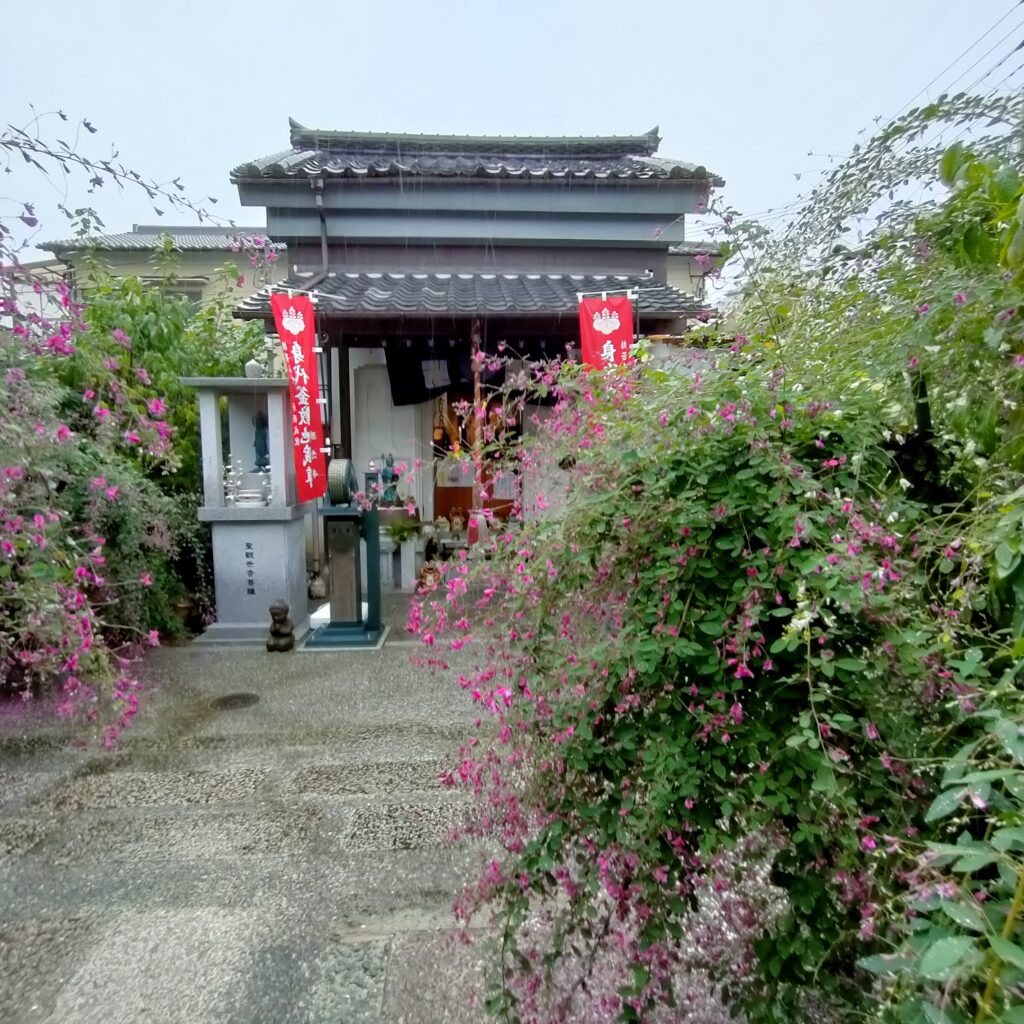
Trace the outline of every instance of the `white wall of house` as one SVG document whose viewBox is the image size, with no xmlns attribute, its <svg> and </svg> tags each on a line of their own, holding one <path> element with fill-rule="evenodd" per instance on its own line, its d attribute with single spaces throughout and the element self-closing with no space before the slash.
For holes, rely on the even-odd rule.
<svg viewBox="0 0 1024 1024">
<path fill-rule="evenodd" d="M 415 474 L 411 486 L 402 480 L 399 486 L 399 495 L 406 496 L 411 491 L 423 521 L 433 519 L 432 401 L 397 408 L 392 401 L 385 354 L 382 349 L 354 348 L 349 351 L 349 386 L 351 419 L 352 455 L 358 483 L 362 490 L 368 463 L 372 459 L 380 463 L 382 455 L 393 454 L 396 466 L 404 462 L 410 474 L 416 459 L 422 460 L 422 469 Z"/>
<path fill-rule="evenodd" d="M 29 262 L 5 275 L 0 285 L 0 297 L 14 300 L 19 310 L 26 315 L 34 313 L 45 319 L 61 320 L 66 314 L 55 288 L 64 275 L 64 265 L 58 261 L 46 260 Z M 12 326 L 13 320 L 9 314 L 0 315 L 0 326 Z M 34 289 L 37 283 L 42 290 L 38 292 Z"/>
</svg>

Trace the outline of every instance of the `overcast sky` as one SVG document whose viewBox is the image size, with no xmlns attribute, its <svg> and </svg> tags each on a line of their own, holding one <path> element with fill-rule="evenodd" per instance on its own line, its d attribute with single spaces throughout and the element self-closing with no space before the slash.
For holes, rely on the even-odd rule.
<svg viewBox="0 0 1024 1024">
<path fill-rule="evenodd" d="M 100 0 L 5 4 L 3 120 L 21 125 L 30 118 L 29 104 L 90 119 L 100 131 L 90 146 L 115 143 L 127 164 L 161 181 L 179 175 L 192 196 L 218 196 L 218 214 L 262 225 L 263 210 L 242 210 L 227 175 L 241 161 L 286 149 L 289 115 L 309 126 L 334 129 L 479 134 L 635 134 L 659 124 L 663 154 L 704 164 L 725 178 L 729 202 L 752 213 L 792 202 L 816 170 L 829 166 L 825 154 L 846 151 L 877 114 L 885 117 L 950 87 L 994 87 L 1022 61 L 1019 53 L 994 67 L 1024 36 L 1024 7 L 1011 0 L 719 0 L 616 0 L 413 0 L 270 2 L 266 0 L 169 0 L 160 4 Z M 79 185 L 70 202 L 97 206 L 109 231 L 157 219 L 143 195 L 111 191 L 89 198 Z M 20 168 L 0 185 L 0 195 L 35 200 L 43 224 L 39 240 L 68 233 L 53 205 L 56 194 Z"/>
</svg>

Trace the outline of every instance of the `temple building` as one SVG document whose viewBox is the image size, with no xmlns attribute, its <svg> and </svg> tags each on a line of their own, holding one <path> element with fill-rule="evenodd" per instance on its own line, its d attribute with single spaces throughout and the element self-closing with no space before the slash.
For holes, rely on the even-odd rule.
<svg viewBox="0 0 1024 1024">
<path fill-rule="evenodd" d="M 674 335 L 705 312 L 702 278 L 709 268 L 709 250 L 686 239 L 686 217 L 705 210 L 711 189 L 724 183 L 704 166 L 658 155 L 658 129 L 634 136 L 578 137 L 445 136 L 315 130 L 291 121 L 290 149 L 238 165 L 231 174 L 243 205 L 266 208 L 267 236 L 287 247 L 288 275 L 272 288 L 314 293 L 321 344 L 329 437 L 361 468 L 389 453 L 399 462 L 433 464 L 436 472 L 419 474 L 410 494 L 427 520 L 470 505 L 470 487 L 446 462 L 444 450 L 459 447 L 448 426 L 450 409 L 460 398 L 472 398 L 471 347 L 541 360 L 578 344 L 578 295 L 634 291 L 641 334 Z M 268 285 L 253 294 L 237 308 L 240 316 L 265 319 L 273 331 Z"/>
</svg>

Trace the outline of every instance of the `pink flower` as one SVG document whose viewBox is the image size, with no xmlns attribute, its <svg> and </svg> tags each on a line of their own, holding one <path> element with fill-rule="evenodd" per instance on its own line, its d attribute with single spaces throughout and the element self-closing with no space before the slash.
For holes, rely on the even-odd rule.
<svg viewBox="0 0 1024 1024">
<path fill-rule="evenodd" d="M 93 389 L 89 389 L 84 392 L 83 397 L 83 401 L 92 401 L 95 397 L 95 392 Z"/>
<path fill-rule="evenodd" d="M 3 554 L 7 557 L 14 556 L 15 550 L 13 543 L 7 540 L 3 540 L 0 544 L 0 548 L 2 548 Z"/>
<path fill-rule="evenodd" d="M 71 436 L 71 431 L 65 424 L 60 425 L 55 433 L 56 440 L 62 442 L 68 440 Z"/>
<path fill-rule="evenodd" d="M 930 308 L 929 303 L 921 303 L 917 308 L 917 312 L 922 315 L 928 312 Z"/>
<path fill-rule="evenodd" d="M 877 847 L 877 842 L 872 836 L 868 835 L 862 838 L 861 845 L 866 851 L 874 851 Z"/>
<path fill-rule="evenodd" d="M 149 631 L 147 638 L 148 646 L 154 647 L 159 646 L 160 640 L 158 631 L 154 629 Z"/>
<path fill-rule="evenodd" d="M 110 410 L 103 406 L 97 405 L 93 411 L 96 418 L 103 420 L 111 415 Z"/>
<path fill-rule="evenodd" d="M 153 583 L 153 578 L 150 572 L 145 572 L 140 575 L 139 580 L 140 584 L 145 587 L 150 587 Z"/>
<path fill-rule="evenodd" d="M 105 489 L 105 494 L 108 500 L 113 501 L 117 499 L 119 491 L 118 486 L 110 486 Z"/>
<path fill-rule="evenodd" d="M 160 397 L 150 400 L 146 405 L 151 416 L 161 416 L 165 414 L 167 408 L 165 402 Z"/>
<path fill-rule="evenodd" d="M 953 301 L 956 306 L 961 306 L 967 303 L 967 295 L 962 292 L 957 292 L 954 296 Z"/>
<path fill-rule="evenodd" d="M 141 443 L 141 438 L 133 431 L 128 430 L 124 432 L 123 438 L 127 443 L 136 444 Z"/>
<path fill-rule="evenodd" d="M 878 730 L 874 723 L 868 722 L 866 726 L 866 734 L 869 739 L 874 740 L 878 740 L 880 735 Z"/>
</svg>

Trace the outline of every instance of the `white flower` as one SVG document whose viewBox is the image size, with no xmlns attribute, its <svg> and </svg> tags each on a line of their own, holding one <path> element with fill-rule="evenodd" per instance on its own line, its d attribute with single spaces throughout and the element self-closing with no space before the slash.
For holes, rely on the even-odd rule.
<svg viewBox="0 0 1024 1024">
<path fill-rule="evenodd" d="M 913 486 L 911 482 L 906 479 L 901 477 L 899 480 L 899 485 L 905 492 L 909 490 Z"/>
</svg>

